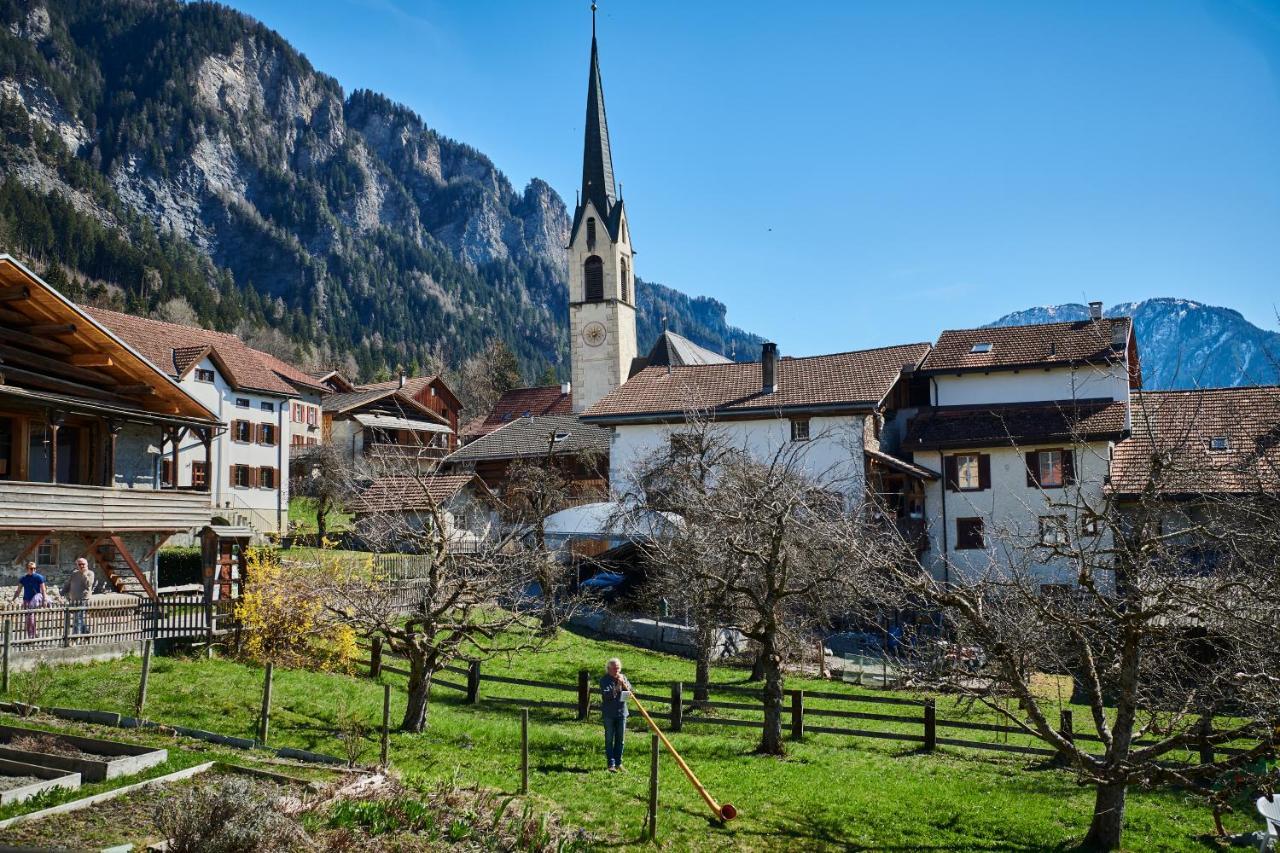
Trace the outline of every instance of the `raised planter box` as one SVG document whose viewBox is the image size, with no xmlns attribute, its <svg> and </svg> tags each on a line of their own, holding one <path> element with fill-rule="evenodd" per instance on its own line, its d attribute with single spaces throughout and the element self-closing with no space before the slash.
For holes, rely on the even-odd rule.
<svg viewBox="0 0 1280 853">
<path fill-rule="evenodd" d="M 30 728 L 0 725 L 0 758 L 64 772 L 73 772 L 86 782 L 97 782 L 137 773 L 167 761 L 167 749 L 71 735 Z M 10 746 L 18 738 L 51 739 L 88 755 L 64 755 L 52 750 L 30 749 Z"/>
<path fill-rule="evenodd" d="M 65 770 L 0 758 L 0 781 L 17 777 L 32 777 L 40 781 L 14 787 L 0 788 L 0 806 L 21 801 L 53 788 L 79 789 L 81 782 L 81 775 L 77 772 L 69 772 Z"/>
</svg>

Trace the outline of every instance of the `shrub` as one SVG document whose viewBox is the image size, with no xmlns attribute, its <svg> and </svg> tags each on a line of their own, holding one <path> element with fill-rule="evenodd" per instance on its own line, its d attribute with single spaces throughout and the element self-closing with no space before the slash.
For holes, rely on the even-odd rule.
<svg viewBox="0 0 1280 853">
<path fill-rule="evenodd" d="M 157 807 L 153 817 L 156 828 L 168 840 L 170 853 L 282 853 L 315 849 L 297 822 L 276 810 L 273 799 L 258 784 L 246 779 L 230 778 L 193 786 L 161 802 Z"/>
<path fill-rule="evenodd" d="M 160 549 L 158 553 L 158 577 L 160 586 L 171 586 L 203 583 L 203 563 L 201 547 L 169 547 Z"/>
</svg>

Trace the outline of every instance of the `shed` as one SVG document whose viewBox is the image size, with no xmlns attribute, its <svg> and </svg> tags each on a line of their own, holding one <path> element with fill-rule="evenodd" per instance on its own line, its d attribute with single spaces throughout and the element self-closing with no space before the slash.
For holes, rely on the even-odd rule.
<svg viewBox="0 0 1280 853">
<path fill-rule="evenodd" d="M 245 564 L 247 549 L 255 533 L 249 527 L 224 525 L 207 525 L 200 531 L 205 592 L 206 600 L 213 601 L 239 597 L 243 592 L 243 585 L 246 577 Z"/>
</svg>

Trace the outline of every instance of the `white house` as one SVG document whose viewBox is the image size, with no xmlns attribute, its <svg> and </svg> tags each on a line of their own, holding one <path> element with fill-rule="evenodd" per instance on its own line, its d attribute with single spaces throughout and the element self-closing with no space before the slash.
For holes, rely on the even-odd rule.
<svg viewBox="0 0 1280 853">
<path fill-rule="evenodd" d="M 909 404 L 909 379 L 930 350 L 924 343 L 801 358 L 778 358 L 776 345 L 767 343 L 757 363 L 720 363 L 645 367 L 582 414 L 582 422 L 610 428 L 610 475 L 613 491 L 622 495 L 634 489 L 637 465 L 687 430 L 687 417 L 693 410 L 712 420 L 727 440 L 766 461 L 785 445 L 796 444 L 801 465 L 809 473 L 831 484 L 852 501 L 860 500 L 867 485 L 866 472 L 880 463 L 882 439 L 892 439 L 896 413 Z M 910 463 L 891 459 L 890 464 L 911 469 Z"/>
<path fill-rule="evenodd" d="M 288 522 L 288 453 L 295 429 L 292 404 L 302 399 L 295 383 L 313 381 L 294 369 L 251 348 L 234 335 L 158 321 L 100 309 L 85 308 L 86 312 L 136 349 L 174 379 L 184 391 L 215 414 L 227 429 L 212 439 L 212 447 L 190 434 L 178 435 L 175 451 L 171 438 L 158 463 L 160 480 L 167 488 L 209 490 L 216 516 L 223 516 L 228 523 L 246 525 L 263 534 L 279 532 Z M 318 400 L 319 385 L 309 392 Z M 279 371 L 270 362 L 278 362 Z"/>
<path fill-rule="evenodd" d="M 1039 541 L 1050 543 L 1069 527 L 1086 536 L 1098 529 L 1085 507 L 1100 505 L 1114 447 L 1131 429 L 1130 395 L 1142 382 L 1132 323 L 1128 318 L 1103 319 L 1096 302 L 1092 319 L 1076 322 L 945 331 L 921 366 L 919 377 L 928 383 L 928 403 L 906 420 L 900 454 L 935 476 L 926 483 L 921 512 L 928 532 L 923 557 L 940 579 L 1023 561 Z M 1075 575 L 1070 566 L 1045 560 L 1035 569 L 1045 583 L 1065 582 Z"/>
</svg>

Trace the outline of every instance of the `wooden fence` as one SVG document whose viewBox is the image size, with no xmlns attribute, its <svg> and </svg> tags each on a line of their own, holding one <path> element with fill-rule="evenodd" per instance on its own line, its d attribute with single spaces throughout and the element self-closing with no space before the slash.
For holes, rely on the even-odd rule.
<svg viewBox="0 0 1280 853">
<path fill-rule="evenodd" d="M 78 645 L 98 645 L 159 639 L 207 637 L 229 627 L 233 605 L 231 601 L 206 602 L 202 596 L 180 596 L 163 596 L 159 600 L 113 597 L 78 605 L 61 602 L 31 609 L 10 606 L 0 609 L 0 631 L 6 632 L 13 653 Z"/>
<path fill-rule="evenodd" d="M 921 751 L 932 752 L 938 745 L 1054 759 L 1058 753 L 1021 727 L 1001 723 L 938 717 L 937 699 L 828 691 L 787 689 L 782 724 L 792 740 L 800 740 L 807 734 L 822 734 L 893 741 L 916 745 Z M 436 675 L 431 684 L 463 694 L 465 704 L 492 703 L 517 707 L 573 711 L 578 720 L 589 719 L 595 682 L 588 670 L 579 671 L 576 685 L 482 673 L 480 661 L 471 661 L 466 667 L 447 665 L 441 672 L 447 676 L 459 676 L 461 680 Z M 718 726 L 762 729 L 763 718 L 745 719 L 740 716 L 723 716 L 719 711 L 764 713 L 762 688 L 722 684 L 670 683 L 669 693 L 636 692 L 635 696 L 650 706 L 650 714 L 676 733 L 688 726 Z M 1210 743 L 1216 733 L 1210 722 L 1199 729 L 1201 741 L 1188 750 L 1187 762 L 1212 762 L 1215 756 L 1237 755 L 1247 750 Z M 572 695 L 572 699 L 513 697 L 481 693 L 483 683 L 518 686 Z M 373 678 L 383 672 L 409 676 L 408 670 L 388 663 L 390 656 L 377 640 L 361 647 L 370 650 L 369 673 Z M 1102 744 L 1100 737 L 1074 731 L 1072 709 L 1061 709 L 1058 731 L 1077 742 Z M 709 696 L 732 697 L 698 701 L 691 698 L 701 687 Z M 1011 737 L 1042 745 L 1010 742 Z M 1151 740 L 1138 740 L 1136 746 L 1150 745 Z M 979 732 L 994 739 L 977 739 Z M 854 709 L 858 704 L 874 710 Z"/>
</svg>

